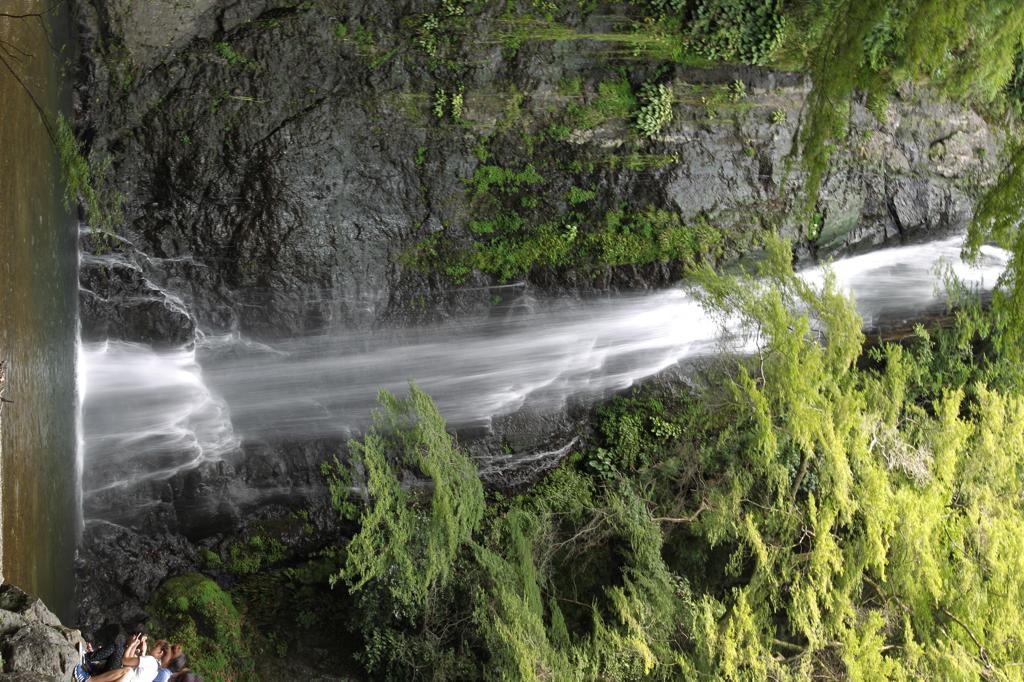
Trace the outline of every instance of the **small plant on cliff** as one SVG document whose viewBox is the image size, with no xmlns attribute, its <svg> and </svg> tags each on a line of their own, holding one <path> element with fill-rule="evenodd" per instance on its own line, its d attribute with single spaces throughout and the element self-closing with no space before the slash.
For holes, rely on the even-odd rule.
<svg viewBox="0 0 1024 682">
<path fill-rule="evenodd" d="M 440 120 L 444 118 L 445 110 L 448 100 L 448 96 L 444 88 L 440 88 L 435 91 L 432 111 L 435 117 Z"/>
<path fill-rule="evenodd" d="M 243 55 L 238 52 L 227 42 L 220 42 L 215 44 L 215 48 L 220 56 L 225 59 L 230 66 L 248 66 L 253 65 L 251 61 Z"/>
<path fill-rule="evenodd" d="M 438 56 L 440 42 L 438 34 L 440 27 L 440 20 L 436 15 L 430 14 L 424 20 L 417 31 L 416 44 L 431 58 Z"/>
<path fill-rule="evenodd" d="M 105 181 L 109 168 L 109 160 L 103 163 L 96 163 L 85 155 L 68 122 L 62 115 L 58 115 L 56 123 L 56 144 L 64 177 L 65 189 L 64 204 L 69 209 L 80 200 L 85 207 L 89 223 L 92 228 L 107 235 L 113 235 L 120 215 L 122 198 L 118 192 L 108 186 Z"/>
<path fill-rule="evenodd" d="M 730 95 L 730 99 L 734 102 L 739 102 L 743 100 L 747 97 L 747 91 L 746 84 L 743 80 L 736 79 L 729 85 Z"/>
<path fill-rule="evenodd" d="M 673 114 L 672 109 L 673 93 L 670 85 L 662 84 L 647 83 L 640 89 L 639 98 L 641 105 L 636 115 L 635 126 L 639 134 L 647 138 L 651 138 L 657 135 L 665 125 L 671 122 Z"/>
<path fill-rule="evenodd" d="M 456 121 L 462 120 L 464 101 L 464 86 L 460 85 L 458 89 L 452 94 L 451 101 L 451 112 L 452 118 Z"/>
<path fill-rule="evenodd" d="M 593 200 L 596 196 L 596 192 L 593 190 L 584 189 L 576 186 L 572 186 L 566 195 L 567 201 L 572 205 L 578 205 Z"/>
<path fill-rule="evenodd" d="M 465 12 L 465 0 L 442 0 L 441 3 L 443 11 L 450 16 L 462 16 Z"/>
</svg>

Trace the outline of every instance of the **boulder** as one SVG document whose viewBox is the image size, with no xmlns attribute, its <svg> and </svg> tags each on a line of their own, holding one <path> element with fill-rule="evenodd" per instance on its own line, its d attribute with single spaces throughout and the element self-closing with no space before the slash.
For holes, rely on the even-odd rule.
<svg viewBox="0 0 1024 682">
<path fill-rule="evenodd" d="M 76 645 L 83 642 L 80 631 L 63 626 L 60 621 L 41 600 L 10 584 L 2 584 L 0 588 L 0 656 L 2 660 L 0 682 L 67 682 L 80 659 Z"/>
</svg>

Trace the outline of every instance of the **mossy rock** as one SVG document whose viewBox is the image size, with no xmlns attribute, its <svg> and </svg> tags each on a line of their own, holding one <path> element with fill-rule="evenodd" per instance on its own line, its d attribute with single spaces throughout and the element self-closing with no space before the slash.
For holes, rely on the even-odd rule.
<svg viewBox="0 0 1024 682">
<path fill-rule="evenodd" d="M 230 595 L 219 587 L 214 581 L 199 573 L 192 573 L 166 581 L 154 594 L 148 606 L 151 619 L 150 628 L 156 635 L 182 645 L 188 654 L 194 670 L 200 673 L 207 682 L 239 682 L 257 679 L 253 667 L 254 658 L 242 630 L 242 619 Z"/>
</svg>

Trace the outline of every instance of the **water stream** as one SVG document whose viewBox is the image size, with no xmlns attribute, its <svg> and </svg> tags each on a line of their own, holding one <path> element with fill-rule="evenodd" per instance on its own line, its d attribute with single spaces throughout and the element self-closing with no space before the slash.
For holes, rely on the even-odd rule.
<svg viewBox="0 0 1024 682">
<path fill-rule="evenodd" d="M 495 416 L 510 413 L 527 404 L 541 410 L 555 408 L 570 398 L 600 398 L 680 362 L 715 351 L 721 328 L 683 288 L 586 301 L 536 300 L 511 306 L 488 318 L 449 322 L 441 326 L 379 332 L 337 333 L 291 338 L 268 346 L 236 336 L 202 337 L 193 349 L 157 352 L 145 345 L 115 342 L 88 345 L 84 354 L 85 380 L 86 495 L 123 483 L 126 477 L 165 477 L 206 460 L 214 460 L 233 450 L 242 438 L 278 441 L 354 435 L 365 425 L 378 388 L 401 391 L 410 379 L 432 395 L 450 425 L 484 425 Z M 911 320 L 943 308 L 936 270 L 938 263 L 948 263 L 965 283 L 990 289 L 1006 265 L 1007 253 L 987 248 L 976 268 L 959 261 L 960 237 L 923 244 L 890 249 L 838 261 L 832 266 L 840 286 L 853 294 L 868 327 Z M 822 268 L 801 273 L 809 282 L 823 282 Z"/>
<path fill-rule="evenodd" d="M 6 397 L 13 402 L 4 405 L 0 465 L 0 516 L 2 523 L 0 554 L 3 578 L 42 597 L 57 614 L 68 619 L 72 610 L 73 558 L 76 539 L 76 448 L 77 226 L 61 205 L 63 191 L 57 157 L 38 105 L 50 121 L 66 101 L 60 87 L 61 52 L 69 34 L 63 3 L 49 4 L 39 0 L 7 0 L 0 5 L 10 16 L 43 12 L 40 17 L 0 17 L 0 39 L 5 46 L 0 72 L 0 323 L 0 359 L 8 362 Z"/>
</svg>

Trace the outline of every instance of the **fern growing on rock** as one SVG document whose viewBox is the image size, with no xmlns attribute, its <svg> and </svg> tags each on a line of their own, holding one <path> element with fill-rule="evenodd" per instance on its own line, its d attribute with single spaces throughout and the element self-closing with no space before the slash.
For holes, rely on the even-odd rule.
<svg viewBox="0 0 1024 682">
<path fill-rule="evenodd" d="M 639 98 L 641 105 L 636 115 L 635 127 L 640 135 L 647 138 L 653 138 L 672 120 L 673 114 L 672 109 L 673 93 L 670 85 L 662 84 L 647 83 L 640 89 Z"/>
</svg>

